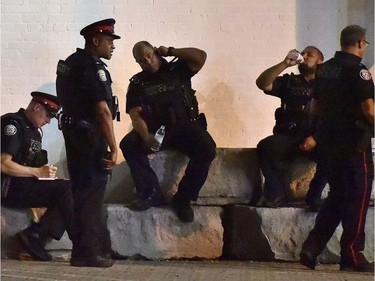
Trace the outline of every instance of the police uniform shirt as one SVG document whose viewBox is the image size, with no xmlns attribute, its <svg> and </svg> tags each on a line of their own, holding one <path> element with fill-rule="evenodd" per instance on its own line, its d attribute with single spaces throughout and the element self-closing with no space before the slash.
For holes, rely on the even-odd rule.
<svg viewBox="0 0 375 281">
<path fill-rule="evenodd" d="M 7 114 L 2 116 L 1 121 L 1 127 L 2 131 L 1 138 L 1 152 L 9 154 L 13 156 L 13 161 L 21 164 L 27 159 L 23 159 L 28 151 L 30 151 L 34 153 L 38 153 L 41 149 L 42 143 L 42 138 L 39 130 L 32 125 L 25 115 L 24 109 L 20 109 L 17 113 Z M 20 152 L 22 152 L 21 159 L 17 159 L 20 157 Z"/>
<path fill-rule="evenodd" d="M 68 116 L 72 116 L 82 118 L 95 119 L 95 110 L 94 105 L 102 101 L 106 101 L 113 114 L 112 101 L 112 91 L 111 86 L 112 82 L 110 74 L 106 69 L 106 64 L 98 57 L 92 56 L 82 49 L 77 48 L 76 52 L 67 58 L 65 62 L 73 68 L 69 77 L 62 77 L 62 75 L 58 75 L 56 83 L 57 83 L 57 93 L 63 107 L 63 112 Z"/>
<path fill-rule="evenodd" d="M 373 99 L 374 91 L 374 84 L 370 73 L 364 65 L 360 63 L 361 58 L 352 54 L 344 52 L 336 52 L 335 56 L 320 67 L 317 74 L 316 89 L 313 96 L 317 100 L 322 107 L 322 115 L 319 124 L 317 133 L 314 137 L 318 143 L 324 144 L 328 144 L 333 153 L 337 155 L 346 155 L 354 150 L 361 135 L 361 131 L 357 128 L 356 121 L 361 117 L 361 113 L 360 103 L 368 99 Z"/>
<path fill-rule="evenodd" d="M 292 107 L 295 105 L 305 105 L 311 101 L 314 83 L 314 80 L 308 81 L 301 75 L 297 75 L 291 74 L 285 74 L 276 78 L 272 86 L 272 91 L 264 91 L 265 94 L 274 96 L 278 97 L 288 105 Z"/>
<path fill-rule="evenodd" d="M 160 69 L 157 73 L 151 73 L 144 71 L 138 73 L 131 78 L 126 98 L 126 112 L 128 114 L 131 109 L 139 106 L 142 107 L 144 106 L 142 98 L 145 94 L 149 95 L 153 95 L 152 91 L 156 94 L 162 94 L 167 95 L 173 93 L 173 90 L 176 90 L 183 85 L 187 88 L 191 89 L 191 78 L 197 73 L 190 70 L 184 62 L 180 59 L 175 62 L 168 63 L 165 59 L 162 59 L 162 65 Z M 146 125 L 150 126 L 151 120 L 144 120 L 149 123 Z"/>
<path fill-rule="evenodd" d="M 302 133 L 305 129 L 308 130 L 307 125 L 309 112 L 309 108 L 312 97 L 313 89 L 315 81 L 313 80 L 308 81 L 301 75 L 295 75 L 292 73 L 290 74 L 285 74 L 282 76 L 277 77 L 273 83 L 271 91 L 264 91 L 265 94 L 273 96 L 280 98 L 285 107 L 286 108 L 282 109 L 287 111 L 288 116 L 284 118 L 279 118 L 284 120 L 277 120 L 274 130 L 278 130 L 278 126 L 283 122 L 293 122 L 297 125 L 296 130 Z"/>
</svg>

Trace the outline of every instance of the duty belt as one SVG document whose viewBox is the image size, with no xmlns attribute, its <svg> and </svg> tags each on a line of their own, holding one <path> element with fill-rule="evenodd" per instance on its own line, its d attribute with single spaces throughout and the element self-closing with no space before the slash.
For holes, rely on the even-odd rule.
<svg viewBox="0 0 375 281">
<path fill-rule="evenodd" d="M 77 118 L 76 117 L 68 116 L 62 113 L 61 112 L 58 116 L 58 129 L 61 130 L 64 128 L 76 126 L 79 126 L 88 128 L 92 128 L 92 123 L 86 120 Z"/>
</svg>

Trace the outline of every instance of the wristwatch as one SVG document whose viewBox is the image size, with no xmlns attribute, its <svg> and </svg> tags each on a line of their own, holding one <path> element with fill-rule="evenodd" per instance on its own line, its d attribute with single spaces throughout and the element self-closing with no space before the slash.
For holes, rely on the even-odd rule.
<svg viewBox="0 0 375 281">
<path fill-rule="evenodd" d="M 176 48 L 172 47 L 168 47 L 167 56 L 172 56 L 172 51 Z"/>
</svg>

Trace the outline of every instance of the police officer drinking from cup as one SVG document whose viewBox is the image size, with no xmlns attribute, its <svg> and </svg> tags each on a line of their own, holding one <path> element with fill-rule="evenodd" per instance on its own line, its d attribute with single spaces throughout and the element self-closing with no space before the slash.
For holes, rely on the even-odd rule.
<svg viewBox="0 0 375 281">
<path fill-rule="evenodd" d="M 18 112 L 1 115 L 1 202 L 3 206 L 14 208 L 36 208 L 43 207 L 48 208 L 38 223 L 32 222 L 30 226 L 18 233 L 17 236 L 25 249 L 35 260 L 48 261 L 52 259 L 51 255 L 44 250 L 48 237 L 60 240 L 65 230 L 74 244 L 76 235 L 74 230 L 73 209 L 73 198 L 69 181 L 61 179 L 56 179 L 57 168 L 48 164 L 47 153 L 42 147 L 42 127 L 50 122 L 51 118 L 56 117 L 60 107 L 57 97 L 41 92 L 31 92 L 32 99 L 26 109 L 21 108 Z"/>
<path fill-rule="evenodd" d="M 273 135 L 267 137 L 261 140 L 257 146 L 257 151 L 260 167 L 265 178 L 264 191 L 264 200 L 261 206 L 273 208 L 281 207 L 287 203 L 287 196 L 285 190 L 285 172 L 289 167 L 289 163 L 299 157 L 307 157 L 318 162 L 317 169 L 314 179 L 310 184 L 310 188 L 306 200 L 312 209 L 317 209 L 320 201 L 321 193 L 326 184 L 325 168 L 318 151 L 308 154 L 300 150 L 299 146 L 306 136 L 310 135 L 313 126 L 310 122 L 310 117 L 309 110 L 312 97 L 315 75 L 319 65 L 323 62 L 323 55 L 317 47 L 313 46 L 306 46 L 300 55 L 302 59 L 299 61 L 291 55 L 294 51 L 290 52 L 281 62 L 267 69 L 260 74 L 256 81 L 256 85 L 268 95 L 279 97 L 281 101 L 281 106 L 275 110 L 275 115 L 276 123 L 273 129 Z M 292 73 L 278 76 L 288 68 L 297 65 L 300 74 L 296 75 Z"/>
<path fill-rule="evenodd" d="M 199 192 L 207 178 L 210 165 L 216 155 L 216 144 L 206 129 L 207 125 L 203 114 L 199 114 L 195 92 L 191 86 L 191 79 L 204 65 L 206 58 L 206 52 L 196 48 L 177 48 L 161 46 L 159 48 L 153 47 L 148 41 L 140 41 L 133 46 L 133 56 L 143 70 L 131 78 L 127 94 L 126 111 L 132 120 L 133 130 L 122 139 L 120 147 L 129 166 L 136 187 L 137 198 L 131 206 L 136 210 L 145 210 L 153 206 L 159 206 L 162 202 L 162 197 L 157 176 L 151 167 L 147 155 L 156 150 L 172 148 L 180 150 L 190 158 L 184 175 L 179 184 L 177 193 L 173 197 L 172 206 L 181 222 L 190 222 L 194 220 L 194 212 L 191 206 L 191 201 L 197 200 Z M 161 145 L 154 136 L 156 131 L 163 125 L 165 126 L 165 137 Z M 176 57 L 169 63 L 164 57 Z"/>
<path fill-rule="evenodd" d="M 85 39 L 85 49 L 78 49 L 64 61 L 60 60 L 58 64 L 56 85 L 58 98 L 61 102 L 63 113 L 60 118 L 60 125 L 64 135 L 68 166 L 73 191 L 77 224 L 80 225 L 78 241 L 73 245 L 71 265 L 75 266 L 108 267 L 114 265 L 110 255 L 111 250 L 109 233 L 107 229 L 103 206 L 104 194 L 107 182 L 108 174 L 116 163 L 118 152 L 113 127 L 113 120 L 118 114 L 116 99 L 111 90 L 112 80 L 105 63 L 100 58 L 110 59 L 115 48 L 114 40 L 121 38 L 114 33 L 115 19 L 106 19 L 91 24 L 82 29 L 80 33 Z"/>
</svg>

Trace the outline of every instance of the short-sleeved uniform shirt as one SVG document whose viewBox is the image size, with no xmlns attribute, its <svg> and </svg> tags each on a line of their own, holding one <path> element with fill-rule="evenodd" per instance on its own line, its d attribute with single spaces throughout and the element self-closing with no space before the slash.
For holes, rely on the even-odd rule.
<svg viewBox="0 0 375 281">
<path fill-rule="evenodd" d="M 314 99 L 318 100 L 322 110 L 322 115 L 318 124 L 317 132 L 314 137 L 319 145 L 324 146 L 334 157 L 345 157 L 356 151 L 356 148 L 363 132 L 357 125 L 357 121 L 363 119 L 361 111 L 361 103 L 368 99 L 373 99 L 374 91 L 374 84 L 370 73 L 364 65 L 360 63 L 361 58 L 352 54 L 340 51 L 336 52 L 335 56 L 320 67 L 317 74 L 316 83 L 316 87 L 314 93 Z"/>
<path fill-rule="evenodd" d="M 183 60 L 179 60 L 169 63 L 164 59 L 162 59 L 162 65 L 157 73 L 152 73 L 145 71 L 139 72 L 130 79 L 130 83 L 128 89 L 126 103 L 126 112 L 128 113 L 132 108 L 139 107 L 143 108 L 142 116 L 148 126 L 150 131 L 154 131 L 162 124 L 162 120 L 157 120 L 158 114 L 153 117 L 147 114 L 148 107 L 151 107 L 150 111 L 155 111 L 154 105 L 158 101 L 158 110 L 161 111 L 168 112 L 168 108 L 173 103 L 175 108 L 184 107 L 183 100 L 178 96 L 181 91 L 181 85 L 191 90 L 191 78 L 197 73 L 191 71 Z M 158 115 L 163 115 L 162 113 Z"/>
<path fill-rule="evenodd" d="M 5 153 L 9 154 L 13 156 L 12 160 L 22 165 L 31 160 L 31 156 L 36 154 L 40 152 L 42 148 L 42 137 L 40 131 L 32 125 L 25 115 L 25 109 L 21 109 L 16 113 L 6 114 L 1 117 L 1 153 Z M 31 162 L 26 165 L 31 166 Z"/>
<path fill-rule="evenodd" d="M 314 80 L 308 81 L 301 75 L 296 75 L 292 74 L 285 74 L 276 78 L 273 84 L 271 91 L 264 91 L 265 94 L 275 96 L 280 98 L 282 103 L 280 108 L 275 112 L 276 124 L 274 128 L 274 132 L 283 131 L 285 126 L 297 126 L 293 129 L 293 133 L 303 133 L 307 131 L 309 110 L 313 92 Z"/>
<path fill-rule="evenodd" d="M 66 59 L 64 62 L 70 66 L 70 71 L 67 77 L 58 73 L 56 82 L 57 96 L 62 104 L 64 115 L 75 117 L 78 119 L 84 119 L 91 120 L 95 118 L 95 110 L 94 105 L 102 101 L 106 101 L 113 115 L 112 96 L 112 91 L 111 86 L 112 82 L 110 74 L 106 69 L 106 64 L 99 58 L 95 56 L 92 56 L 82 49 L 77 48 L 77 51 Z"/>
</svg>

